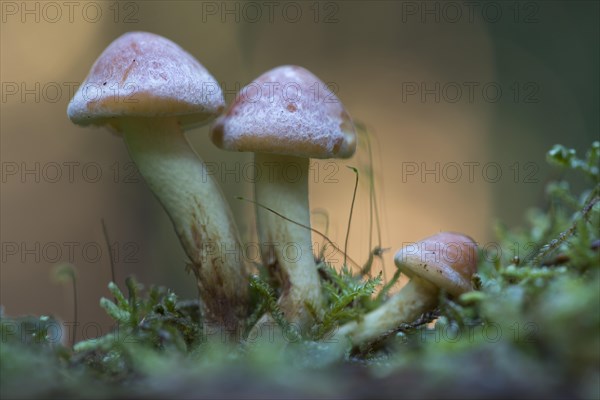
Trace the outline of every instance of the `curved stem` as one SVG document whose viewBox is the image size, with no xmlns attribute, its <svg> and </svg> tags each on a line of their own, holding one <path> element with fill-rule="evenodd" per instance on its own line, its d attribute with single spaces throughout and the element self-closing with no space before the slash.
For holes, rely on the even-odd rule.
<svg viewBox="0 0 600 400">
<path fill-rule="evenodd" d="M 230 209 L 218 185 L 207 172 L 205 164 L 190 146 L 176 120 L 171 118 L 155 119 L 138 118 L 121 121 L 120 126 L 131 157 L 150 188 L 162 205 L 169 216 L 182 245 L 191 262 L 205 308 L 204 312 L 207 319 L 220 325 L 235 328 L 241 319 L 245 317 L 248 300 L 248 271 L 240 243 L 239 234 Z"/>
<path fill-rule="evenodd" d="M 409 323 L 415 320 L 422 314 L 435 308 L 437 301 L 437 295 L 439 291 L 434 285 L 418 278 L 413 278 L 398 293 L 393 296 L 385 303 L 378 308 L 364 315 L 362 319 L 358 321 L 352 321 L 340 327 L 334 335 L 338 337 L 345 336 L 350 339 L 355 346 L 372 341 L 377 339 L 383 335 L 396 329 L 403 323 Z"/>
<path fill-rule="evenodd" d="M 312 239 L 310 230 L 285 220 L 262 208 L 257 208 L 257 224 L 263 262 L 269 269 L 275 279 L 279 281 L 282 289 L 279 305 L 289 323 L 298 323 L 302 327 L 307 325 L 311 318 L 304 304 L 309 301 L 317 311 L 322 307 L 322 297 L 319 277 L 312 250 Z M 286 217 L 310 228 L 310 216 L 308 196 L 308 159 L 290 156 L 256 153 L 255 158 L 258 173 L 255 179 L 255 198 L 257 202 L 278 212 Z"/>
</svg>

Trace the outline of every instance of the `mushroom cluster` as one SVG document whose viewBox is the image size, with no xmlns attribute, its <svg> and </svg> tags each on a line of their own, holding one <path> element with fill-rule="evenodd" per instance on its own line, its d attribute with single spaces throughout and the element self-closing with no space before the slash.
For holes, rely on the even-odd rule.
<svg viewBox="0 0 600 400">
<path fill-rule="evenodd" d="M 130 32 L 119 37 L 103 51 L 69 104 L 67 114 L 76 125 L 108 127 L 124 140 L 130 155 L 146 182 L 169 216 L 195 275 L 201 299 L 204 322 L 238 334 L 247 320 L 249 304 L 249 266 L 243 254 L 240 236 L 227 201 L 201 159 L 189 144 L 184 134 L 186 130 L 206 124 L 218 117 L 211 129 L 211 139 L 218 148 L 231 151 L 253 152 L 257 174 L 254 178 L 257 228 L 263 262 L 280 291 L 278 305 L 288 323 L 304 328 L 312 325 L 314 313 L 321 314 L 324 305 L 320 279 L 312 248 L 308 186 L 309 158 L 349 158 L 355 153 L 357 139 L 354 124 L 340 101 L 319 78 L 300 66 L 281 66 L 264 73 L 243 89 L 226 111 L 222 91 L 214 78 L 193 56 L 168 39 L 147 32 Z M 404 288 L 377 309 L 339 328 L 336 334 L 358 344 L 375 340 L 436 307 L 441 291 L 456 296 L 472 289 L 471 278 L 476 269 L 476 242 L 463 234 L 443 232 L 402 249 L 396 254 L 395 263 L 411 280 Z M 271 315 L 265 314 L 254 327 L 273 320 Z"/>
</svg>

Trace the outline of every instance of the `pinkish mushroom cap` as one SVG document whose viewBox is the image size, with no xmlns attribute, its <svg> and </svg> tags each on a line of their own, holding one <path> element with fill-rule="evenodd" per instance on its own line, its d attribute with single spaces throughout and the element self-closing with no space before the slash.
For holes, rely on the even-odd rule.
<svg viewBox="0 0 600 400">
<path fill-rule="evenodd" d="M 471 278 L 473 274 L 477 272 L 477 245 L 473 239 L 463 234 L 451 232 L 442 232 L 410 245 L 404 247 L 395 254 L 395 264 L 406 274 L 410 277 L 418 277 L 430 282 L 452 295 L 457 296 L 472 289 Z"/>
<path fill-rule="evenodd" d="M 203 124 L 217 116 L 225 106 L 220 86 L 204 67 L 192 56 L 172 41 L 155 34 L 144 32 L 130 32 L 119 37 L 108 46 L 95 62 L 89 74 L 72 99 L 67 110 L 69 118 L 78 125 L 100 125 L 109 124 L 118 127 L 118 117 L 164 117 L 177 116 L 180 123 L 185 127 Z"/>
<path fill-rule="evenodd" d="M 354 154 L 356 146 L 356 132 L 351 119 L 340 101 L 322 81 L 306 69 L 296 66 L 281 66 L 267 72 L 242 89 L 226 113 L 215 122 L 211 131 L 211 139 L 216 146 L 225 150 L 270 153 L 310 158 L 348 158 Z"/>
</svg>

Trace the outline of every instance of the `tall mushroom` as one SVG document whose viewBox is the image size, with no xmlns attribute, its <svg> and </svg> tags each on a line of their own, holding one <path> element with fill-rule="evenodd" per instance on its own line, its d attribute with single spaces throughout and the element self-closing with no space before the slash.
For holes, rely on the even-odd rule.
<svg viewBox="0 0 600 400">
<path fill-rule="evenodd" d="M 211 133 L 212 142 L 220 148 L 231 151 L 254 152 L 256 173 L 254 179 L 255 199 L 259 204 L 267 207 L 304 226 L 299 226 L 261 208 L 257 208 L 257 222 L 263 262 L 280 283 L 282 290 L 279 305 L 288 321 L 304 326 L 310 322 L 310 316 L 304 304 L 309 301 L 317 310 L 322 307 L 321 287 L 312 249 L 308 189 L 309 158 L 348 158 L 354 154 L 356 145 L 356 135 L 353 123 L 339 100 L 322 81 L 305 69 L 297 66 L 282 66 L 267 72 L 242 89 L 226 113 L 214 123 Z"/>
<path fill-rule="evenodd" d="M 395 265 L 411 279 L 399 292 L 378 308 L 365 315 L 361 320 L 348 323 L 340 327 L 336 333 L 337 337 L 346 336 L 356 345 L 372 341 L 396 329 L 403 323 L 409 323 L 415 320 L 422 314 L 435 308 L 438 303 L 439 293 L 441 289 L 453 296 L 457 296 L 465 292 L 472 290 L 471 279 L 477 268 L 476 244 L 473 239 L 463 234 L 450 232 L 442 232 L 400 249 L 395 256 Z"/>
<path fill-rule="evenodd" d="M 74 123 L 80 125 L 109 126 L 124 139 L 131 157 L 150 188 L 168 213 L 196 276 L 206 319 L 220 325 L 235 325 L 246 313 L 248 272 L 241 251 L 239 234 L 230 210 L 220 188 L 207 172 L 205 165 L 184 136 L 184 130 L 207 123 L 216 117 L 224 107 L 224 100 L 218 83 L 196 59 L 176 44 L 166 38 L 146 32 L 132 32 L 123 35 L 110 44 L 98 58 L 68 106 L 67 114 Z"/>
</svg>

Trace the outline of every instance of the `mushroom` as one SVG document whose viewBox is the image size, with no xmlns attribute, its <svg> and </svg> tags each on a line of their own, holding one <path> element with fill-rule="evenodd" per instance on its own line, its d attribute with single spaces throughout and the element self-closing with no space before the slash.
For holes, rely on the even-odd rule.
<svg viewBox="0 0 600 400">
<path fill-rule="evenodd" d="M 442 232 L 400 249 L 396 254 L 394 260 L 397 267 L 412 279 L 399 292 L 378 308 L 368 313 L 360 320 L 350 322 L 340 327 L 335 335 L 339 337 L 347 336 L 353 344 L 357 345 L 372 341 L 396 329 L 403 323 L 409 323 L 415 320 L 422 314 L 437 307 L 440 289 L 453 296 L 457 296 L 472 290 L 471 277 L 476 272 L 477 266 L 476 244 L 473 239 L 463 234 L 451 232 Z"/>
<path fill-rule="evenodd" d="M 198 155 L 190 146 L 184 134 L 184 130 L 208 123 L 218 115 L 224 107 L 222 92 L 216 81 L 196 59 L 176 44 L 166 38 L 147 32 L 131 32 L 123 35 L 111 43 L 97 59 L 89 74 L 68 105 L 67 114 L 76 125 L 108 126 L 124 139 L 131 157 L 151 190 L 167 212 L 194 271 L 202 300 L 206 320 L 233 327 L 245 315 L 248 295 L 248 271 L 241 253 L 239 234 L 230 209 L 219 186 L 206 171 L 206 166 Z"/>
<path fill-rule="evenodd" d="M 315 75 L 300 66 L 280 66 L 265 73 L 241 90 L 227 112 L 214 123 L 211 132 L 211 139 L 217 147 L 231 151 L 254 152 L 255 162 L 254 190 L 256 202 L 298 223 L 293 223 L 265 209 L 257 207 L 256 216 L 263 263 L 268 267 L 272 275 L 280 284 L 282 292 L 278 303 L 288 322 L 306 326 L 311 320 L 304 303 L 309 301 L 316 310 L 322 309 L 322 298 L 320 281 L 312 250 L 308 188 L 309 158 L 348 158 L 354 154 L 356 146 L 356 132 L 351 119 L 339 100 Z"/>
</svg>

